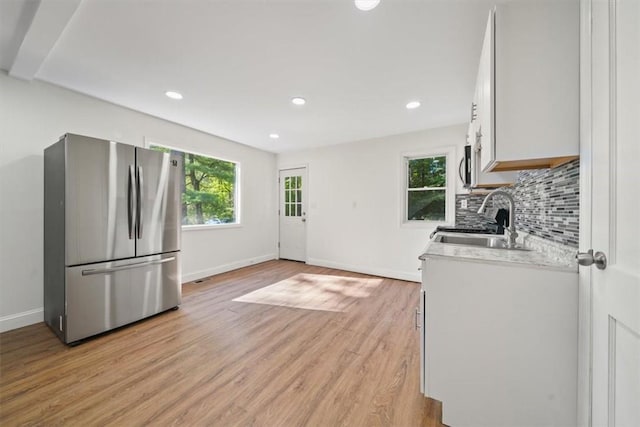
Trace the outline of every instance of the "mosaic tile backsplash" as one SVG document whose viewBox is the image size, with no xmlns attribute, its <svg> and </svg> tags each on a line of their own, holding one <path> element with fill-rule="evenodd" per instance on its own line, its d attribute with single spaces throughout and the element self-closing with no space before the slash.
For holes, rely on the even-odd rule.
<svg viewBox="0 0 640 427">
<path fill-rule="evenodd" d="M 517 180 L 513 187 L 507 188 L 514 196 L 516 204 L 516 228 L 525 232 L 572 247 L 578 247 L 579 231 L 579 160 L 575 160 L 569 163 L 554 169 L 532 170 L 519 172 Z M 482 227 L 496 222 L 476 212 L 487 194 L 456 194 L 456 226 L 465 226 Z M 493 202 L 488 202 L 488 207 L 507 208 L 506 200 L 496 197 Z M 467 208 L 463 210 L 460 206 L 463 199 L 467 199 Z"/>
</svg>

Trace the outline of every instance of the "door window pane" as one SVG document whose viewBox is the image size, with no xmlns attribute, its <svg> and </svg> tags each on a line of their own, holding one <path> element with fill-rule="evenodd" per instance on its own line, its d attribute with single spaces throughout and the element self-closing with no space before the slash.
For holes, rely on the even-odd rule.
<svg viewBox="0 0 640 427">
<path fill-rule="evenodd" d="M 283 183 L 284 201 L 283 200 L 284 208 L 284 216 L 291 217 L 298 217 L 302 216 L 302 176 L 290 176 L 285 178 Z"/>
</svg>

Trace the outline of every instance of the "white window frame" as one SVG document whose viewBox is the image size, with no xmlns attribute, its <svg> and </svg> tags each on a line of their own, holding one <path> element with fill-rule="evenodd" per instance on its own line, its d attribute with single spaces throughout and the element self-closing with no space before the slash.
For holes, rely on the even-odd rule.
<svg viewBox="0 0 640 427">
<path fill-rule="evenodd" d="M 155 146 L 190 154 L 201 156 L 233 163 L 236 165 L 236 180 L 234 188 L 234 202 L 235 222 L 231 223 L 215 224 L 203 224 L 181 225 L 182 231 L 190 231 L 211 229 L 242 228 L 241 215 L 241 164 L 239 161 L 207 154 L 192 150 L 178 147 L 174 145 L 158 141 L 157 139 L 151 139 L 145 138 L 145 148 L 149 149 L 153 146 Z"/>
<path fill-rule="evenodd" d="M 420 151 L 402 153 L 400 170 L 401 174 L 400 186 L 401 190 L 400 217 L 400 223 L 402 228 L 433 228 L 439 225 L 447 225 L 452 226 L 455 222 L 455 199 L 456 185 L 455 170 L 456 146 L 446 146 Z M 408 202 L 408 160 L 440 156 L 446 156 L 446 186 L 442 188 L 445 189 L 445 221 L 407 220 Z"/>
</svg>

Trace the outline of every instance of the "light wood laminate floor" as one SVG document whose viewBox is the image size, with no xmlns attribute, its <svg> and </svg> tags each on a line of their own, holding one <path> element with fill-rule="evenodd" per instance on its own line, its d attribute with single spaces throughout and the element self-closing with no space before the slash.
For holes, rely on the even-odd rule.
<svg viewBox="0 0 640 427">
<path fill-rule="evenodd" d="M 43 323 L 0 334 L 0 426 L 27 425 L 164 425 L 355 426 L 440 426 L 441 404 L 419 394 L 419 335 L 414 329 L 414 310 L 418 302 L 419 284 L 317 267 L 289 261 L 271 261 L 183 285 L 183 303 L 179 310 L 167 312 L 72 347 L 64 346 Z"/>
</svg>

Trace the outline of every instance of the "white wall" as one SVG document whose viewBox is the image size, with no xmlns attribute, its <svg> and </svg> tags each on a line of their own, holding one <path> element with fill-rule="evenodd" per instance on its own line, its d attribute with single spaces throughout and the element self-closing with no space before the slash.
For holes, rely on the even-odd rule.
<svg viewBox="0 0 640 427">
<path fill-rule="evenodd" d="M 212 229 L 182 232 L 183 279 L 187 281 L 276 257 L 277 225 L 277 176 L 275 155 L 226 140 L 41 82 L 25 82 L 14 79 L 1 72 L 0 77 L 0 332 L 43 320 L 43 148 L 55 142 L 66 132 L 76 133 L 143 146 L 145 138 L 200 153 L 241 162 L 241 180 L 242 226 L 236 228 Z"/>
<path fill-rule="evenodd" d="M 422 253 L 433 227 L 411 227 L 402 225 L 402 208 L 404 197 L 402 189 L 403 172 L 402 159 L 405 152 L 415 153 L 436 148 L 456 146 L 456 154 L 453 160 L 456 177 L 458 162 L 462 155 L 467 127 L 463 125 L 447 127 L 344 144 L 309 150 L 278 154 L 278 168 L 308 165 L 308 182 L 307 261 L 311 264 L 415 281 L 420 281 L 418 256 Z M 457 192 L 462 188 L 456 183 Z"/>
</svg>

